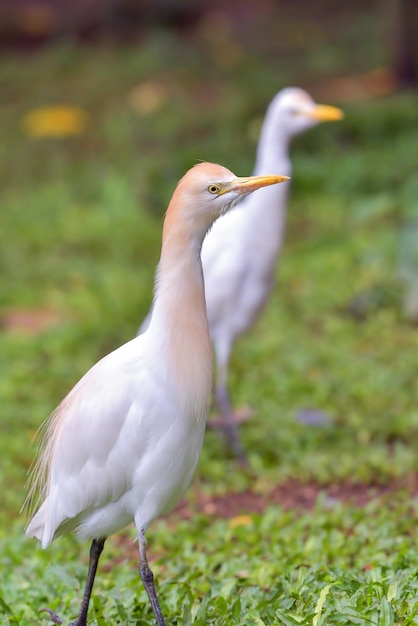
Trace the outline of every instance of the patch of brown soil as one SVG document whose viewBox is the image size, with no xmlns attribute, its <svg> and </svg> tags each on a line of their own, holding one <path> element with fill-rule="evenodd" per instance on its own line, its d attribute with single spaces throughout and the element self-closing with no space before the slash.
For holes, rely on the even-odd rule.
<svg viewBox="0 0 418 626">
<path fill-rule="evenodd" d="M 382 67 L 364 74 L 324 80 L 314 85 L 310 86 L 311 92 L 318 98 L 340 102 L 357 102 L 386 95 L 392 93 L 398 89 L 399 85 L 396 77 L 390 68 Z"/>
<path fill-rule="evenodd" d="M 403 490 L 408 492 L 412 496 L 418 495 L 418 475 L 410 474 L 385 484 L 373 483 L 356 483 L 349 481 L 324 485 L 316 482 L 304 483 L 296 479 L 289 479 L 278 484 L 268 494 L 260 494 L 249 490 L 241 492 L 231 493 L 220 496 L 210 496 L 200 493 L 195 493 L 195 500 L 192 504 L 184 499 L 170 516 L 190 519 L 197 511 L 217 518 L 231 518 L 244 513 L 262 513 L 266 507 L 272 504 L 277 504 L 288 510 L 293 509 L 312 510 L 319 496 L 324 497 L 330 501 L 335 500 L 349 503 L 359 507 L 363 506 L 372 499 Z"/>
<path fill-rule="evenodd" d="M 21 308 L 9 309 L 2 314 L 1 325 L 3 331 L 10 332 L 17 332 L 31 334 L 38 334 L 62 321 L 61 316 L 54 310 L 47 308 L 32 309 L 31 308 Z"/>
<path fill-rule="evenodd" d="M 418 496 L 418 474 L 412 473 L 400 478 L 394 479 L 386 484 L 372 483 L 355 483 L 347 480 L 342 482 L 325 485 L 316 482 L 304 483 L 296 479 L 289 479 L 278 484 L 268 493 L 263 495 L 250 490 L 225 494 L 221 496 L 209 496 L 195 489 L 193 502 L 182 500 L 176 509 L 166 518 L 174 527 L 179 519 L 190 519 L 197 513 L 202 513 L 210 517 L 228 519 L 236 518 L 238 526 L 248 514 L 261 514 L 270 504 L 277 504 L 287 509 L 312 510 L 319 496 L 323 497 L 331 503 L 335 501 L 349 503 L 357 507 L 361 507 L 371 500 L 404 491 L 411 497 Z M 107 569 L 128 558 L 131 551 L 137 554 L 138 546 L 132 542 L 132 537 L 123 533 L 113 537 L 113 543 L 123 549 L 123 554 L 108 561 L 103 567 Z M 150 555 L 151 561 L 158 559 L 159 555 L 154 553 Z"/>
</svg>

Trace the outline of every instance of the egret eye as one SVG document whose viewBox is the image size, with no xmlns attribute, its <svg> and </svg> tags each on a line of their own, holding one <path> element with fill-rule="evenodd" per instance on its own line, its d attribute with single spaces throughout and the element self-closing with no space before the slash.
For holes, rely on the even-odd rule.
<svg viewBox="0 0 418 626">
<path fill-rule="evenodd" d="M 212 194 L 218 194 L 220 190 L 220 186 L 216 184 L 210 184 L 208 187 L 208 192 Z"/>
</svg>

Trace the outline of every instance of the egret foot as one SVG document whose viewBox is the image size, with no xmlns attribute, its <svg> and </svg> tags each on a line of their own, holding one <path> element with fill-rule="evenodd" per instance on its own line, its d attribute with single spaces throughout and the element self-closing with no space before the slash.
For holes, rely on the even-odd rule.
<svg viewBox="0 0 418 626">
<path fill-rule="evenodd" d="M 241 442 L 237 425 L 235 422 L 232 421 L 225 424 L 224 431 L 228 446 L 233 452 L 239 465 L 243 468 L 249 467 L 249 462 Z"/>
<path fill-rule="evenodd" d="M 145 532 L 142 528 L 138 535 L 139 541 L 139 551 L 140 555 L 139 570 L 142 581 L 150 601 L 156 621 L 158 626 L 165 626 L 165 622 L 163 618 L 154 583 L 154 576 L 148 564 L 146 553 L 146 545 Z"/>
<path fill-rule="evenodd" d="M 50 616 L 51 620 L 54 624 L 63 624 L 63 620 L 52 610 L 49 608 L 42 608 L 38 611 L 41 613 L 42 612 L 48 612 Z"/>
<path fill-rule="evenodd" d="M 60 625 L 64 623 L 62 619 L 55 612 L 49 608 L 43 608 L 38 611 L 41 612 L 48 612 L 52 623 Z M 80 621 L 80 617 L 77 620 L 69 623 L 68 626 L 83 626 L 86 624 L 86 620 L 85 622 Z"/>
<path fill-rule="evenodd" d="M 216 386 L 215 391 L 216 402 L 220 413 L 220 418 L 218 418 L 218 429 L 223 431 L 225 436 L 228 447 L 232 450 L 239 464 L 243 467 L 250 466 L 242 445 L 238 426 L 243 416 L 248 419 L 251 415 L 247 409 L 244 413 L 241 411 L 235 412 L 230 402 L 227 389 L 225 384 L 220 383 Z"/>
<path fill-rule="evenodd" d="M 249 406 L 244 406 L 235 410 L 232 416 L 232 420 L 235 424 L 239 425 L 245 422 L 250 420 L 254 415 L 254 410 Z M 211 430 L 225 430 L 227 427 L 225 421 L 219 413 L 214 413 L 212 418 L 208 419 L 207 424 L 207 428 Z"/>
<path fill-rule="evenodd" d="M 48 608 L 43 608 L 38 611 L 41 612 L 48 612 L 52 623 L 61 625 L 64 623 L 63 619 L 58 616 L 52 609 Z M 78 617 L 75 621 L 69 622 L 68 626 L 86 626 L 87 624 L 86 620 L 82 622 L 82 618 Z"/>
<path fill-rule="evenodd" d="M 86 582 L 85 589 L 78 618 L 74 621 L 68 624 L 68 626 L 87 626 L 87 613 L 95 576 L 97 569 L 99 558 L 102 552 L 106 538 L 100 538 L 98 539 L 93 539 L 90 550 L 89 569 Z M 39 611 L 49 613 L 52 622 L 56 624 L 63 624 L 63 621 L 55 612 L 48 608 L 44 608 Z"/>
</svg>

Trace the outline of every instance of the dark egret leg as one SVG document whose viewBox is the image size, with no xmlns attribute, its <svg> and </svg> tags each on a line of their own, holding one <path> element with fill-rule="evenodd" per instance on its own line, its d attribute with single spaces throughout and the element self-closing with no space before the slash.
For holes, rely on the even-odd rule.
<svg viewBox="0 0 418 626">
<path fill-rule="evenodd" d="M 79 614 L 77 619 L 69 624 L 69 626 L 87 626 L 87 616 L 89 604 L 99 559 L 103 549 L 106 538 L 101 538 L 99 539 L 93 539 L 90 550 L 89 568 L 86 583 Z M 55 612 L 48 608 L 45 608 L 40 611 L 45 611 L 49 613 L 52 622 L 56 624 L 63 624 L 63 621 Z"/>
<path fill-rule="evenodd" d="M 222 423 L 221 427 L 223 430 L 228 443 L 239 463 L 243 466 L 248 466 L 248 461 L 244 449 L 241 442 L 238 425 L 229 397 L 227 386 L 229 356 L 230 350 L 222 357 L 218 351 L 217 358 L 217 367 L 216 378 L 215 397 L 221 417 Z"/>
<path fill-rule="evenodd" d="M 238 427 L 230 401 L 226 386 L 217 384 L 215 390 L 215 398 L 221 415 L 222 421 L 221 427 L 225 434 L 227 442 L 241 466 L 248 466 L 248 461 L 241 440 Z"/>
<path fill-rule="evenodd" d="M 142 528 L 139 532 L 139 550 L 140 554 L 139 565 L 139 570 L 142 581 L 150 601 L 158 626 L 165 626 L 165 625 L 154 584 L 154 576 L 148 564 L 146 556 L 146 542 L 145 533 Z"/>
<path fill-rule="evenodd" d="M 212 338 L 214 347 L 216 364 L 216 384 L 214 392 L 216 404 L 218 408 L 220 419 L 212 419 L 207 422 L 207 427 L 210 429 L 222 430 L 228 446 L 234 454 L 240 465 L 244 467 L 249 465 L 244 449 L 241 442 L 238 425 L 242 421 L 249 418 L 248 414 L 243 420 L 234 411 L 230 401 L 227 387 L 228 375 L 228 367 L 231 350 L 230 342 L 223 337 Z"/>
</svg>

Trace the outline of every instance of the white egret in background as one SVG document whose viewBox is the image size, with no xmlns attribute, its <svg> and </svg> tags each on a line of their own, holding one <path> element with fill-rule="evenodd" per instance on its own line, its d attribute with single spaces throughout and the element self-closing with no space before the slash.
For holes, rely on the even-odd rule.
<svg viewBox="0 0 418 626">
<path fill-rule="evenodd" d="M 229 359 L 233 345 L 237 338 L 248 330 L 262 311 L 272 290 L 277 261 L 284 237 L 287 199 L 289 184 L 262 190 L 259 194 L 246 199 L 238 209 L 217 223 L 205 239 L 202 249 L 202 260 L 209 327 L 215 354 L 216 366 L 215 398 L 221 417 L 222 425 L 230 445 L 238 459 L 245 465 L 246 457 L 240 439 L 238 429 L 239 416 L 234 414 L 227 389 Z M 268 107 L 261 130 L 253 175 L 260 175 L 269 172 L 291 175 L 289 144 L 293 137 L 323 121 L 341 120 L 343 112 L 336 107 L 316 104 L 308 93 L 299 88 L 286 88 L 278 92 Z"/>
<path fill-rule="evenodd" d="M 249 329 L 261 312 L 271 293 L 278 256 L 284 237 L 288 184 L 264 189 L 244 201 L 238 208 L 216 223 L 205 239 L 202 249 L 202 262 L 205 281 L 205 290 L 209 327 L 215 355 L 216 370 L 215 398 L 222 420 L 216 423 L 224 430 L 230 446 L 241 463 L 247 464 L 246 456 L 239 436 L 238 424 L 242 417 L 233 411 L 227 388 L 229 360 L 234 341 Z M 277 93 L 267 110 L 261 131 L 253 175 L 260 175 L 271 171 L 291 176 L 289 145 L 294 136 L 324 121 L 334 121 L 342 119 L 344 113 L 336 107 L 316 104 L 308 93 L 299 88 L 286 88 Z M 149 314 L 138 331 L 143 333 L 149 322 Z"/>
<path fill-rule="evenodd" d="M 88 607 L 99 558 L 107 536 L 135 521 L 139 540 L 139 571 L 151 603 L 158 626 L 163 626 L 164 622 L 146 555 L 145 531 L 154 518 L 169 511 L 177 504 L 191 480 L 200 454 L 211 391 L 212 354 L 207 320 L 200 253 L 204 236 L 214 220 L 234 206 L 242 197 L 259 188 L 281 182 L 287 178 L 279 175 L 238 178 L 221 165 L 202 163 L 188 171 L 178 184 L 170 202 L 164 222 L 162 247 L 155 285 L 154 304 L 148 330 L 103 358 L 88 371 L 57 408 L 50 420 L 39 460 L 34 472 L 30 498 L 39 494 L 38 509 L 27 527 L 26 535 L 38 538 L 45 549 L 57 536 L 73 532 L 82 539 L 91 539 L 89 571 L 79 614 L 72 626 L 86 626 Z M 64 623 L 51 609 L 45 609 L 56 624 Z"/>
</svg>

